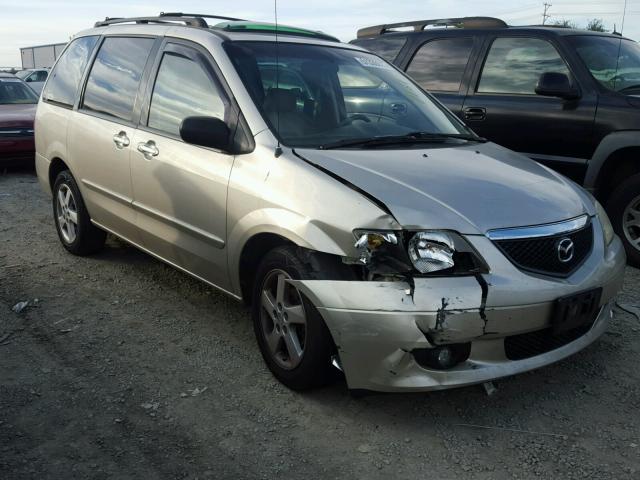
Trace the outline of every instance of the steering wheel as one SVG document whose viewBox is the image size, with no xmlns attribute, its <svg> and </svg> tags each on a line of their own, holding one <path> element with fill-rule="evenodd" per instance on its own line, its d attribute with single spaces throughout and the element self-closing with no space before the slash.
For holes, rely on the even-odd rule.
<svg viewBox="0 0 640 480">
<path fill-rule="evenodd" d="M 370 123 L 371 121 L 372 120 L 365 115 L 363 114 L 354 114 L 351 116 L 346 118 L 340 122 L 339 126 L 344 126 L 349 125 L 355 121 L 358 120 L 363 121 L 366 123 Z"/>
</svg>

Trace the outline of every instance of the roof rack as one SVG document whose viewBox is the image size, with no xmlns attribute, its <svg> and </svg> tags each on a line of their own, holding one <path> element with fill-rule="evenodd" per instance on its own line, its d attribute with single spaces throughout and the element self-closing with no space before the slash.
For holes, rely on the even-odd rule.
<svg viewBox="0 0 640 480">
<path fill-rule="evenodd" d="M 372 37 L 381 35 L 385 33 L 392 32 L 394 28 L 409 27 L 413 27 L 413 31 L 419 32 L 430 26 L 464 28 L 504 28 L 508 27 L 507 23 L 500 19 L 491 17 L 460 17 L 462 18 L 439 19 L 434 19 L 378 25 L 359 29 L 357 33 L 358 38 Z"/>
<path fill-rule="evenodd" d="M 194 27 L 207 28 L 208 26 L 207 22 L 202 17 L 189 17 L 162 15 L 161 16 L 155 17 L 151 17 L 111 18 L 107 17 L 104 21 L 99 21 L 94 24 L 94 27 L 100 27 L 124 23 L 149 24 L 151 23 L 156 24 L 184 23 L 185 25 Z"/>
<path fill-rule="evenodd" d="M 179 12 L 161 12 L 159 17 L 187 17 L 208 18 L 217 19 L 231 21 L 245 21 L 242 19 L 217 15 L 203 14 L 185 13 Z"/>
</svg>

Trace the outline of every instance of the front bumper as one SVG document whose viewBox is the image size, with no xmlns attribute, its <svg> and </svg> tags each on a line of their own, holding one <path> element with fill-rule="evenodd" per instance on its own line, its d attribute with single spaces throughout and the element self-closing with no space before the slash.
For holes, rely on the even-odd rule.
<svg viewBox="0 0 640 480">
<path fill-rule="evenodd" d="M 381 282 L 312 280 L 292 281 L 317 307 L 333 336 L 349 388 L 382 391 L 427 391 L 475 384 L 535 369 L 558 361 L 579 351 L 597 339 L 606 329 L 612 314 L 613 301 L 622 284 L 626 259 L 620 240 L 616 238 L 606 250 L 596 230 L 596 242 L 590 258 L 568 279 L 554 279 L 524 273 L 517 269 L 484 237 L 469 238 L 497 273 L 482 275 L 487 286 L 483 309 L 483 293 L 480 281 L 474 277 L 440 278 L 416 278 L 413 297 L 405 282 Z M 590 329 L 572 341 L 550 351 L 520 360 L 508 360 L 505 348 L 505 338 L 548 328 L 555 299 L 599 287 L 603 289 L 599 313 Z M 415 360 L 412 350 L 471 342 L 469 359 L 448 370 L 427 369 Z"/>
</svg>

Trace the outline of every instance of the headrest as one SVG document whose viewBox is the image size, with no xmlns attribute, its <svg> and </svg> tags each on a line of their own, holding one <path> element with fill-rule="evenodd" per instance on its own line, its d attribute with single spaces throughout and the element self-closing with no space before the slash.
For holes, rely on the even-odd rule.
<svg viewBox="0 0 640 480">
<path fill-rule="evenodd" d="M 278 88 L 270 88 L 265 96 L 264 109 L 270 112 L 292 112 L 296 110 L 297 95 L 295 91 L 293 90 Z"/>
</svg>

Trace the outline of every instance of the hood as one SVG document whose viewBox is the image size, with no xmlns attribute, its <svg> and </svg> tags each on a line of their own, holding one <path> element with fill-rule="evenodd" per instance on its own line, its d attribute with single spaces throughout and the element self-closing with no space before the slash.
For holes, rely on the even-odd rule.
<svg viewBox="0 0 640 480">
<path fill-rule="evenodd" d="M 34 121 L 36 112 L 37 104 L 0 104 L 0 128 L 13 127 L 22 127 L 33 128 Z"/>
<path fill-rule="evenodd" d="M 456 147 L 394 150 L 329 150 L 296 149 L 296 153 L 307 161 L 333 173 L 384 203 L 401 225 L 408 229 L 421 228 L 450 229 L 466 234 L 483 234 L 492 229 L 551 223 L 575 217 L 587 212 L 584 195 L 574 183 L 529 159 L 492 143 Z"/>
</svg>

